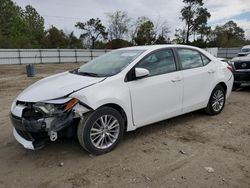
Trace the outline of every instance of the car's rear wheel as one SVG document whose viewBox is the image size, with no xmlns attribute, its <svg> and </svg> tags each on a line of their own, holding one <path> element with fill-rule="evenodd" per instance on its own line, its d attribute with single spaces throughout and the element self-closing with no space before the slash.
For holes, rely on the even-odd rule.
<svg viewBox="0 0 250 188">
<path fill-rule="evenodd" d="M 79 123 L 77 133 L 78 139 L 82 147 L 86 149 L 90 153 L 97 155 L 109 152 L 119 143 L 123 135 L 124 131 L 124 121 L 120 113 L 116 110 L 110 107 L 102 107 L 86 115 Z"/>
<path fill-rule="evenodd" d="M 224 88 L 219 85 L 217 85 L 212 92 L 212 93 L 209 100 L 207 107 L 205 109 L 206 112 L 211 115 L 215 115 L 220 113 L 223 109 L 225 104 L 226 96 L 226 92 Z"/>
</svg>

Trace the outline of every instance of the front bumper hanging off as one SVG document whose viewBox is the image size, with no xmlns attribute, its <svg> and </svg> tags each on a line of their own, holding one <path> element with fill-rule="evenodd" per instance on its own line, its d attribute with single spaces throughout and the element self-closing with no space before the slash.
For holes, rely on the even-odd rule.
<svg viewBox="0 0 250 188">
<path fill-rule="evenodd" d="M 56 133 L 64 129 L 73 123 L 73 114 L 72 112 L 68 114 L 60 117 L 54 117 L 49 120 L 49 121 L 45 119 L 33 120 L 27 120 L 23 118 L 16 117 L 15 115 L 11 114 L 11 120 L 14 127 L 13 132 L 13 134 L 16 140 L 25 148 L 34 150 L 42 148 L 50 139 L 49 138 L 50 133 Z"/>
<path fill-rule="evenodd" d="M 14 103 L 13 103 L 10 114 L 10 118 L 12 123 L 14 127 L 13 134 L 16 140 L 25 148 L 34 150 L 42 148 L 49 141 L 55 141 L 59 137 L 73 137 L 76 133 L 76 129 L 80 119 L 83 118 L 83 114 L 91 110 L 91 108 L 86 107 L 80 102 L 72 105 L 71 108 L 67 109 L 66 111 L 62 111 L 58 110 L 58 113 L 50 114 L 49 115 L 34 108 L 33 104 L 25 102 L 19 101 Z"/>
<path fill-rule="evenodd" d="M 13 130 L 13 134 L 16 140 L 22 145 L 23 145 L 24 148 L 34 150 L 35 148 L 32 141 L 27 140 L 18 134 L 16 129 L 14 127 Z"/>
</svg>

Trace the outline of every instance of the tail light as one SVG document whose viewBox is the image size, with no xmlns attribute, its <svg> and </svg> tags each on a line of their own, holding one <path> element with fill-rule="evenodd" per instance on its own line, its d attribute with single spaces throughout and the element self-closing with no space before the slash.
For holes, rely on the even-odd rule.
<svg viewBox="0 0 250 188">
<path fill-rule="evenodd" d="M 233 69 L 232 65 L 228 65 L 227 68 L 228 69 L 233 73 Z"/>
</svg>

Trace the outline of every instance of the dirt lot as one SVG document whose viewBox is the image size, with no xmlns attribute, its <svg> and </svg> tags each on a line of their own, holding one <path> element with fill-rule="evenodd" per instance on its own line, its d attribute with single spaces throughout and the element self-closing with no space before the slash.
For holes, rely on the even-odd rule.
<svg viewBox="0 0 250 188">
<path fill-rule="evenodd" d="M 71 187 L 165 187 L 237 187 L 241 188 L 250 187 L 250 87 L 245 87 L 238 91 L 232 93 L 223 112 L 217 116 L 208 116 L 201 112 L 190 113 L 182 116 L 148 126 L 126 134 L 121 144 L 113 152 L 100 156 L 91 156 L 81 148 L 76 139 L 64 139 L 51 144 L 39 151 L 29 151 L 22 148 L 14 139 L 12 135 L 12 126 L 9 119 L 9 109 L 12 101 L 20 91 L 35 81 L 48 75 L 77 67 L 79 64 L 58 64 L 56 65 L 42 65 L 36 66 L 37 74 L 36 78 L 27 78 L 25 74 L 25 67 L 20 65 L 12 66 L 0 65 L 0 187 L 36 187 L 40 188 Z M 214 172 L 208 172 L 204 167 L 212 167 Z M 62 167 L 58 163 L 63 163 Z"/>
</svg>

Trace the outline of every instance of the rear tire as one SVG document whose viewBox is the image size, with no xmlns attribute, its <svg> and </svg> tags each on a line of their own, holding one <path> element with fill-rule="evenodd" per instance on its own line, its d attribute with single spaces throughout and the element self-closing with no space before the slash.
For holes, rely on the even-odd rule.
<svg viewBox="0 0 250 188">
<path fill-rule="evenodd" d="M 220 113 L 223 109 L 225 104 L 226 96 L 226 92 L 224 88 L 219 85 L 217 85 L 212 92 L 212 93 L 209 100 L 207 107 L 205 108 L 205 112 L 210 115 L 216 115 Z"/>
<path fill-rule="evenodd" d="M 106 153 L 110 151 L 116 147 L 122 139 L 124 131 L 124 121 L 120 113 L 116 110 L 110 107 L 102 107 L 92 112 L 87 114 L 79 123 L 77 131 L 78 140 L 82 147 L 89 152 L 95 155 L 98 155 Z"/>
</svg>

